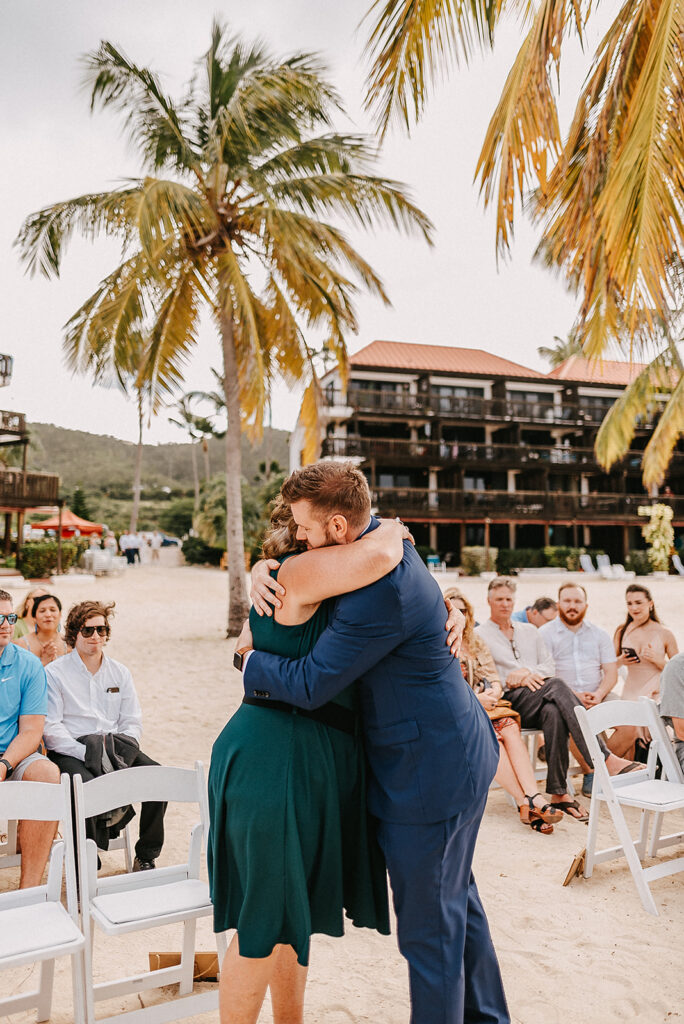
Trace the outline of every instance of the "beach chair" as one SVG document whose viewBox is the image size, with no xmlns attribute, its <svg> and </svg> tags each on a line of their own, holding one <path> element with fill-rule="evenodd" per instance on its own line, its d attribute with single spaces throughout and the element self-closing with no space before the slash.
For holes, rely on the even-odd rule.
<svg viewBox="0 0 684 1024">
<path fill-rule="evenodd" d="M 647 842 L 651 814 L 657 815 L 656 830 L 648 852 L 655 854 L 659 848 L 679 840 L 679 835 L 660 838 L 660 824 L 665 813 L 684 809 L 684 782 L 674 751 L 660 720 L 657 705 L 646 697 L 636 701 L 609 701 L 588 710 L 579 705 L 575 710 L 592 757 L 595 770 L 585 859 L 584 878 L 592 877 L 594 865 L 622 857 L 626 858 L 644 909 L 657 917 L 658 911 L 649 886 L 650 881 L 684 870 L 684 856 L 644 868 L 641 862 L 647 854 Z M 597 738 L 600 733 L 618 726 L 639 726 L 648 728 L 652 737 L 648 760 L 643 770 L 610 777 Z M 600 811 L 602 804 L 607 804 L 620 844 L 597 852 L 597 834 Z M 641 810 L 638 840 L 633 841 L 622 807 L 633 807 Z M 662 779 L 655 778 L 658 756 L 662 764 Z"/>
<path fill-rule="evenodd" d="M 217 1010 L 218 995 L 216 990 L 193 993 L 196 921 L 212 914 L 208 885 L 199 878 L 203 842 L 208 830 L 208 812 L 203 767 L 198 761 L 194 770 L 160 766 L 144 766 L 117 771 L 84 783 L 80 777 L 73 778 L 74 787 L 82 926 L 86 941 L 85 953 L 86 1011 L 88 1024 L 95 1024 L 94 1004 L 98 1001 L 145 991 L 176 983 L 179 987 L 178 997 L 171 1002 L 156 1004 L 98 1019 L 97 1024 L 126 1021 L 130 1024 L 156 1024 Z M 192 828 L 187 862 L 153 870 L 103 877 L 97 875 L 97 853 L 94 841 L 86 839 L 85 819 L 123 805 L 141 803 L 147 800 L 198 804 L 200 822 Z M 94 984 L 92 970 L 94 929 L 98 928 L 110 937 L 124 935 L 135 931 L 163 927 L 182 923 L 183 929 L 181 961 L 179 965 Z M 217 936 L 219 964 L 225 951 L 225 936 Z"/>
<path fill-rule="evenodd" d="M 73 1020 L 78 1024 L 85 1024 L 83 957 L 85 940 L 78 924 L 74 854 L 71 822 L 70 783 L 68 776 L 62 775 L 60 784 L 29 782 L 12 782 L 0 786 L 0 815 L 11 820 L 62 821 L 65 838 L 53 844 L 49 862 L 47 885 L 0 893 L 0 971 L 37 963 L 41 964 L 38 988 L 29 992 L 22 992 L 0 999 L 0 1019 L 36 1007 L 36 1021 L 45 1021 L 50 1019 L 55 960 L 58 956 L 72 957 L 73 1001 Z M 63 874 L 66 873 L 66 910 L 60 901 Z"/>
<path fill-rule="evenodd" d="M 590 555 L 585 553 L 586 554 L 580 554 L 579 558 L 582 571 L 590 575 L 597 575 L 597 571 Z"/>
<path fill-rule="evenodd" d="M 676 553 L 672 555 L 672 564 L 679 576 L 684 576 L 684 565 L 681 560 L 680 555 Z"/>
<path fill-rule="evenodd" d="M 599 554 L 596 557 L 596 561 L 599 575 L 604 579 L 614 579 L 614 574 L 609 555 Z"/>
</svg>

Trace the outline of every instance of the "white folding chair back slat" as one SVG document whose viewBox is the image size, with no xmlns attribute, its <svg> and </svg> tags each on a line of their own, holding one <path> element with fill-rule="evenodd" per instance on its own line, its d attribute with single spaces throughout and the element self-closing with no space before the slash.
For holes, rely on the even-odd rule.
<svg viewBox="0 0 684 1024">
<path fill-rule="evenodd" d="M 130 1024 L 156 1024 L 214 1010 L 218 1004 L 217 991 L 193 993 L 193 979 L 196 921 L 213 913 L 207 884 L 199 878 L 202 845 L 208 823 L 206 789 L 202 764 L 198 762 L 193 770 L 155 766 L 130 768 L 84 783 L 78 776 L 73 780 L 83 929 L 85 936 L 86 1011 L 88 1024 L 95 1024 L 94 1005 L 99 1001 L 176 983 L 180 985 L 179 996 L 170 1003 L 159 1003 L 98 1019 L 97 1024 L 124 1020 Z M 187 861 L 168 867 L 106 878 L 97 876 L 95 843 L 85 838 L 85 819 L 126 804 L 147 801 L 195 803 L 201 822 L 192 829 Z M 179 923 L 184 925 L 180 966 L 93 984 L 91 935 L 95 926 L 106 934 L 119 935 Z M 224 936 L 216 938 L 220 961 L 225 950 Z"/>
<path fill-rule="evenodd" d="M 591 877 L 595 864 L 622 857 L 626 858 L 644 908 L 657 917 L 658 911 L 648 882 L 684 870 L 684 856 L 644 868 L 641 863 L 647 854 L 648 835 L 651 816 L 655 813 L 655 827 L 648 851 L 648 856 L 654 856 L 658 849 L 684 839 L 684 832 L 661 838 L 660 829 L 664 814 L 684 809 L 684 778 L 654 701 L 644 697 L 636 701 L 612 701 L 588 710 L 581 706 L 576 708 L 576 713 L 593 760 L 595 769 L 585 861 L 584 878 Z M 610 778 L 597 738 L 601 732 L 619 725 L 639 726 L 649 729 L 651 740 L 648 761 L 642 770 Z M 607 805 L 620 842 L 618 846 L 596 850 L 600 808 L 603 803 Z M 623 812 L 623 805 L 641 810 L 639 837 L 633 840 Z M 658 757 L 662 764 L 662 779 L 655 778 Z"/>
<path fill-rule="evenodd" d="M 68 776 L 62 775 L 60 785 L 34 782 L 14 782 L 0 787 L 0 815 L 19 820 L 63 821 L 65 839 L 52 845 L 46 885 L 0 894 L 0 970 L 41 962 L 39 989 L 0 999 L 0 1018 L 35 1007 L 37 1021 L 49 1020 L 51 1009 L 55 957 L 69 955 L 72 959 L 73 1001 L 73 1019 L 78 1024 L 85 1023 L 85 988 L 82 956 L 85 945 L 85 939 L 78 925 L 74 855 L 71 820 L 70 783 Z M 66 871 L 67 909 L 60 902 L 62 878 Z"/>
</svg>

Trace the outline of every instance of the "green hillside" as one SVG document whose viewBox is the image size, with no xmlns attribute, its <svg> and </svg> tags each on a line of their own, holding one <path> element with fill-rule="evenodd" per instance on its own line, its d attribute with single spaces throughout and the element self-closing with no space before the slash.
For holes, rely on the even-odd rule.
<svg viewBox="0 0 684 1024">
<path fill-rule="evenodd" d="M 66 429 L 51 424 L 31 423 L 29 427 L 31 440 L 27 467 L 31 470 L 56 473 L 61 477 L 61 493 L 68 497 L 78 485 L 85 490 L 109 493 L 122 498 L 131 493 L 136 445 L 113 437 Z M 142 472 L 143 492 L 153 492 L 164 488 L 186 492 L 193 488 L 191 449 L 189 444 L 144 445 Z M 248 481 L 256 475 L 260 463 L 266 460 L 277 461 L 283 469 L 288 467 L 288 431 L 265 428 L 263 442 L 253 447 L 244 436 L 242 443 L 243 473 Z M 213 439 L 209 442 L 209 461 L 211 474 L 222 472 L 224 465 L 224 441 Z M 196 452 L 200 479 L 204 477 L 203 452 L 198 448 Z"/>
</svg>

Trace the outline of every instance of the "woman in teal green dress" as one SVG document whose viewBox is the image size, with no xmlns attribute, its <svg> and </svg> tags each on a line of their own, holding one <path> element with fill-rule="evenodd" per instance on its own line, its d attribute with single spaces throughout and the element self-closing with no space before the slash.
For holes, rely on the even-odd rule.
<svg viewBox="0 0 684 1024">
<path fill-rule="evenodd" d="M 343 935 L 345 914 L 355 924 L 389 934 L 386 872 L 366 805 L 364 756 L 357 719 L 355 687 L 350 687 L 328 705 L 311 713 L 244 702 L 214 743 L 209 776 L 210 830 L 207 853 L 216 932 L 237 929 L 221 970 L 220 1007 L 221 1024 L 255 1024 L 267 989 L 270 985 L 275 1024 L 297 1024 L 301 1019 L 311 934 Z M 279 503 L 272 517 L 272 528 L 264 544 L 264 557 L 276 557 L 282 564 L 276 574 L 287 590 L 281 606 L 272 617 L 249 614 L 255 648 L 295 658 L 308 654 L 329 621 L 333 596 L 371 584 L 397 565 L 403 554 L 404 527 L 397 523 L 385 523 L 355 543 L 299 552 L 289 508 Z"/>
</svg>

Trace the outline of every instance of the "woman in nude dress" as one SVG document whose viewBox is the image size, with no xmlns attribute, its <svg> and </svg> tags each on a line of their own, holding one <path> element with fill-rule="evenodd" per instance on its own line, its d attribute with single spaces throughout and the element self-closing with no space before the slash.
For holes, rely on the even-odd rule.
<svg viewBox="0 0 684 1024">
<path fill-rule="evenodd" d="M 648 588 L 639 584 L 630 584 L 626 589 L 627 616 L 625 621 L 615 632 L 614 639 L 618 665 L 628 668 L 621 699 L 634 701 L 643 696 L 659 700 L 660 675 L 667 661 L 678 652 L 678 645 L 672 632 L 661 623 L 656 612 L 652 596 Z M 630 758 L 634 756 L 634 745 L 637 738 L 648 739 L 644 730 L 633 727 L 623 726 L 615 730 L 608 742 L 609 747 L 616 755 Z"/>
</svg>

